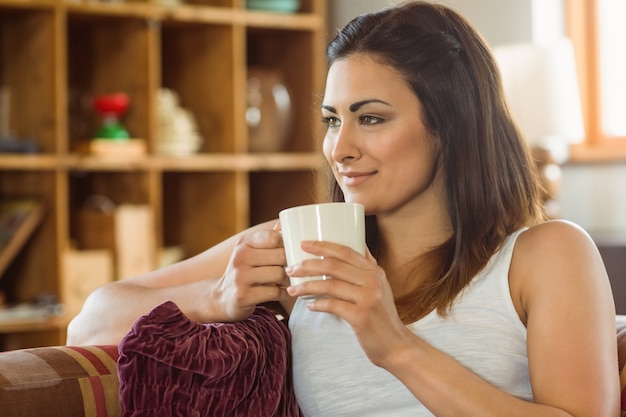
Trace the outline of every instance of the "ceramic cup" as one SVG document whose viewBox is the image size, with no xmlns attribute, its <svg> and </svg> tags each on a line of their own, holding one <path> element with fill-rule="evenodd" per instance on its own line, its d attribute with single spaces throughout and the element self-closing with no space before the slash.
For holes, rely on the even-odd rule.
<svg viewBox="0 0 626 417">
<path fill-rule="evenodd" d="M 306 259 L 313 259 L 317 257 L 301 250 L 301 241 L 306 240 L 329 241 L 347 246 L 364 255 L 365 251 L 365 221 L 363 205 L 355 203 L 339 203 L 328 203 L 299 206 L 283 210 L 279 214 L 285 251 L 288 265 L 294 265 Z M 320 280 L 332 278 L 328 276 L 312 276 L 308 277 L 291 277 L 291 285 L 296 285 L 309 280 Z"/>
</svg>

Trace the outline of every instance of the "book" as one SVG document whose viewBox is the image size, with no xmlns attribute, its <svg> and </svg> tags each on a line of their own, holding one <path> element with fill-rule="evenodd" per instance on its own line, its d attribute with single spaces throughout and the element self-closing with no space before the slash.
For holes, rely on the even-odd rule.
<svg viewBox="0 0 626 417">
<path fill-rule="evenodd" d="M 10 264 L 32 235 L 41 221 L 44 212 L 42 204 L 38 201 L 34 199 L 22 198 L 0 198 L 0 280 Z"/>
</svg>

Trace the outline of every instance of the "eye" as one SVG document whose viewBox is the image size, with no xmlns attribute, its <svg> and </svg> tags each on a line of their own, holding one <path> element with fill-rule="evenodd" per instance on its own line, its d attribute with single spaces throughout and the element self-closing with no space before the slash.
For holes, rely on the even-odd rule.
<svg viewBox="0 0 626 417">
<path fill-rule="evenodd" d="M 370 115 L 364 115 L 359 118 L 361 124 L 366 125 L 373 125 L 381 123 L 385 120 L 382 118 Z"/>
<path fill-rule="evenodd" d="M 328 127 L 328 128 L 339 127 L 341 124 L 340 120 L 338 118 L 330 116 L 326 117 L 323 117 L 322 119 L 322 123 L 326 124 Z"/>
</svg>

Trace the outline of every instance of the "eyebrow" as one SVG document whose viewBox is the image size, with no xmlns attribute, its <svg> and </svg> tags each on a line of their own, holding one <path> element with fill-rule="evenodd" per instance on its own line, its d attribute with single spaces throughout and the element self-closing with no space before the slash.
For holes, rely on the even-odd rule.
<svg viewBox="0 0 626 417">
<path fill-rule="evenodd" d="M 350 112 L 355 112 L 357 111 L 363 106 L 370 103 L 379 103 L 390 106 L 390 104 L 384 101 L 376 99 L 369 99 L 365 100 L 359 101 L 350 105 L 349 108 Z M 336 109 L 334 107 L 327 105 L 321 105 L 322 109 L 324 109 L 333 113 L 337 113 Z"/>
</svg>

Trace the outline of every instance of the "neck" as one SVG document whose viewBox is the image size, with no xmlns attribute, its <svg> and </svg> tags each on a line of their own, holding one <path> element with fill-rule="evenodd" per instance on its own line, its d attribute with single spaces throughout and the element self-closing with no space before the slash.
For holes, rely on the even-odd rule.
<svg viewBox="0 0 626 417">
<path fill-rule="evenodd" d="M 413 215 L 405 218 L 401 216 L 377 216 L 378 233 L 382 250 L 380 255 L 379 264 L 385 269 L 388 280 L 396 297 L 400 296 L 413 289 L 426 277 L 423 276 L 415 276 L 408 273 L 414 267 L 416 262 L 424 261 L 424 255 L 442 244 L 450 238 L 452 230 L 448 216 L 438 216 L 426 215 L 422 217 Z M 426 267 L 425 271 L 431 269 Z M 441 213 L 446 213 L 442 209 Z"/>
</svg>

